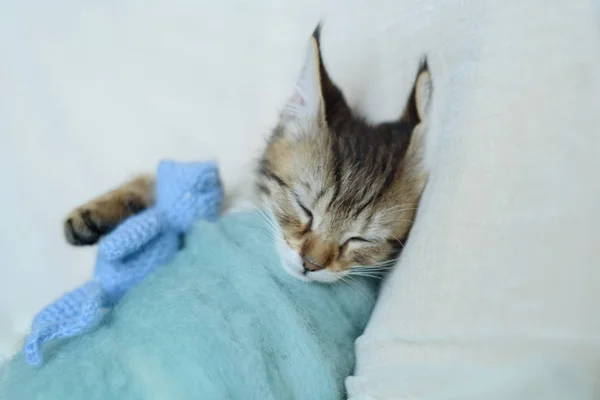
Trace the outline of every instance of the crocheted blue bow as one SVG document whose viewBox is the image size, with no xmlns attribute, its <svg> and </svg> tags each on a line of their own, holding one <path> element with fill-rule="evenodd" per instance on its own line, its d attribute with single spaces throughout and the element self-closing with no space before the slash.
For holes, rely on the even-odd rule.
<svg viewBox="0 0 600 400">
<path fill-rule="evenodd" d="M 25 341 L 24 353 L 28 362 L 33 365 L 38 365 L 42 362 L 41 345 L 53 339 L 73 337 L 85 332 L 98 325 L 107 311 L 114 306 L 129 289 L 144 279 L 147 274 L 173 257 L 181 245 L 181 234 L 187 231 L 196 219 L 215 220 L 218 216 L 223 197 L 223 192 L 216 164 L 211 162 L 195 163 L 181 163 L 163 160 L 159 165 L 156 180 L 156 201 L 154 206 L 129 218 L 101 240 L 99 245 L 94 278 L 75 290 L 67 293 L 41 311 L 33 320 L 31 333 Z"/>
</svg>

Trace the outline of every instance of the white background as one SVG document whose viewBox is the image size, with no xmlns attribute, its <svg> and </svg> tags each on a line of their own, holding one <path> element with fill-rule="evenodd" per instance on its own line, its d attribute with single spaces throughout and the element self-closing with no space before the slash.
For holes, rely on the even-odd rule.
<svg viewBox="0 0 600 400">
<path fill-rule="evenodd" d="M 59 0 L 48 2 L 25 0 L 0 2 L 0 172 L 3 181 L 0 208 L 0 357 L 14 350 L 15 338 L 26 331 L 30 318 L 49 301 L 90 277 L 96 250 L 69 247 L 62 238 L 62 219 L 71 208 L 114 186 L 138 172 L 153 171 L 160 158 L 183 160 L 214 158 L 219 161 L 229 195 L 248 182 L 252 160 L 257 157 L 300 68 L 307 39 L 319 19 L 324 18 L 325 25 L 322 38 L 325 61 L 334 79 L 344 88 L 351 104 L 363 110 L 373 121 L 395 118 L 401 110 L 417 65 L 406 65 L 404 59 L 417 59 L 409 34 L 393 21 L 404 11 L 398 0 L 372 1 L 209 1 L 109 0 L 105 1 Z"/>
</svg>

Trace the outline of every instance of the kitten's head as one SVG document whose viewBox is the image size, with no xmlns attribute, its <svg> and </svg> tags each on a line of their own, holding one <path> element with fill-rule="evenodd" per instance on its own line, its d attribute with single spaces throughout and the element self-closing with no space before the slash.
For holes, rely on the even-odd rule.
<svg viewBox="0 0 600 400">
<path fill-rule="evenodd" d="M 426 178 L 421 162 L 422 156 L 421 139 L 423 127 L 422 120 L 430 98 L 431 84 L 426 67 L 422 68 L 401 121 L 373 126 L 353 115 L 339 89 L 330 79 L 321 59 L 318 28 L 311 39 L 305 63 L 292 96 L 286 105 L 260 162 L 257 187 L 267 205 L 271 207 L 276 223 L 278 244 L 283 266 L 299 279 L 327 282 L 334 281 L 348 274 L 365 274 L 364 266 L 375 266 L 370 272 L 379 271 L 382 264 L 396 257 L 409 231 Z"/>
</svg>

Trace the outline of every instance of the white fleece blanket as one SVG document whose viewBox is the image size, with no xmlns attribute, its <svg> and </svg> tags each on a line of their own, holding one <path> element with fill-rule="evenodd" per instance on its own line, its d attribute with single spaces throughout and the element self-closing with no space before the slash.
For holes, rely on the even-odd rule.
<svg viewBox="0 0 600 400">
<path fill-rule="evenodd" d="M 357 372 L 347 383 L 350 395 L 357 399 L 440 398 L 518 398 L 534 389 L 544 399 L 589 390 L 598 374 L 599 297 L 598 191 L 600 34 L 598 1 L 572 0 L 454 0 L 404 0 L 266 1 L 111 0 L 105 1 L 58 0 L 51 2 L 25 0 L 0 2 L 0 165 L 5 181 L 0 213 L 5 229 L 0 231 L 0 354 L 7 354 L 35 311 L 62 291 L 76 286 L 90 274 L 94 251 L 75 251 L 62 243 L 60 221 L 67 210 L 140 170 L 153 170 L 159 158 L 193 159 L 218 158 L 230 193 L 246 181 L 249 162 L 256 156 L 298 72 L 306 39 L 318 19 L 324 16 L 323 45 L 325 63 L 352 103 L 375 122 L 397 117 L 402 108 L 421 57 L 427 53 L 435 85 L 428 153 L 432 175 L 416 225 L 398 268 L 386 285 L 370 325 L 359 343 Z"/>
<path fill-rule="evenodd" d="M 587 1 L 406 1 L 388 24 L 413 32 L 414 47 L 427 50 L 435 83 L 428 146 L 431 174 L 414 230 L 400 262 L 386 284 L 366 332 L 357 342 L 358 363 L 355 376 L 346 380 L 351 399 L 596 399 L 600 394 L 600 247 L 600 179 L 600 17 L 598 3 Z"/>
</svg>

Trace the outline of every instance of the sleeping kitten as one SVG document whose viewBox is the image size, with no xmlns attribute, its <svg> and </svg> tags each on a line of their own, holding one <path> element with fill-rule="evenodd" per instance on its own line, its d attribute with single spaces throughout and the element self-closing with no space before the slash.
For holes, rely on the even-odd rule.
<svg viewBox="0 0 600 400">
<path fill-rule="evenodd" d="M 355 115 L 349 108 L 340 89 L 331 80 L 322 61 L 317 27 L 311 38 L 305 62 L 293 94 L 281 113 L 279 121 L 259 163 L 256 185 L 261 199 L 271 210 L 275 221 L 274 227 L 283 267 L 295 277 L 309 281 L 332 282 L 348 275 L 377 273 L 388 267 L 398 254 L 410 229 L 427 176 L 422 164 L 423 121 L 430 101 L 432 86 L 426 64 L 422 65 L 402 118 L 396 122 L 372 125 Z M 74 245 L 93 244 L 122 220 L 152 204 L 154 187 L 152 177 L 140 177 L 80 207 L 69 214 L 65 223 L 65 237 Z"/>
</svg>

